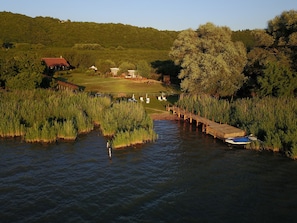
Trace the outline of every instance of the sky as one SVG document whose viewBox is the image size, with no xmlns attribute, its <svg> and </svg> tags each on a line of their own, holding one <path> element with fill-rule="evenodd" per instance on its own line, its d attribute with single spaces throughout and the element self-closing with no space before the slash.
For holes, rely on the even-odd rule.
<svg viewBox="0 0 297 223">
<path fill-rule="evenodd" d="M 34 17 L 39 16 L 56 18 L 62 20 L 68 20 L 82 22 L 111 23 L 117 23 L 126 24 L 139 27 L 151 27 L 160 30 L 166 30 L 179 31 L 191 28 L 195 30 L 205 23 L 210 22 L 218 26 L 228 26 L 232 31 L 250 29 L 266 29 L 268 21 L 278 16 L 284 11 L 293 10 L 297 10 L 297 0 L 1 0 L 0 5 L 0 11 L 3 11 L 22 14 L 27 16 Z"/>
</svg>

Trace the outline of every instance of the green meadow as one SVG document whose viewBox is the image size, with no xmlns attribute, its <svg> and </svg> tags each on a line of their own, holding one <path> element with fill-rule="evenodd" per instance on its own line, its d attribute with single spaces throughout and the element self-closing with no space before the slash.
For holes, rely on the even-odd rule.
<svg viewBox="0 0 297 223">
<path fill-rule="evenodd" d="M 166 86 L 160 81 L 153 80 L 149 79 L 140 79 L 136 80 L 128 79 L 117 77 L 106 77 L 92 73 L 78 73 L 75 72 L 71 73 L 61 73 L 55 78 L 75 84 L 81 87 L 85 92 L 96 93 L 111 95 L 113 99 L 124 98 L 130 98 L 134 95 L 135 98 L 138 102 L 141 96 L 144 98 L 144 102 L 142 103 L 144 107 L 148 113 L 159 113 L 165 111 L 165 105 L 172 104 L 177 101 L 179 92 L 174 86 Z M 166 97 L 167 101 L 159 101 L 157 97 L 162 95 L 162 92 Z M 150 103 L 145 102 L 146 97 L 150 98 Z"/>
<path fill-rule="evenodd" d="M 101 75 L 97 75 L 96 73 L 80 73 L 72 72 L 74 73 L 62 74 L 57 75 L 57 78 L 80 86 L 86 91 L 89 92 L 114 93 L 156 93 L 163 92 L 174 93 L 174 88 L 169 86 L 165 86 L 161 81 L 157 81 L 148 79 L 143 79 L 133 80 L 124 78 L 116 77 L 105 77 Z"/>
</svg>

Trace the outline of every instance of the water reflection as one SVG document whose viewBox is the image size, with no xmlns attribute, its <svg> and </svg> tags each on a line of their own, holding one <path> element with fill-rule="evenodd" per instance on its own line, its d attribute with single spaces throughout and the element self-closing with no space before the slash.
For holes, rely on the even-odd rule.
<svg viewBox="0 0 297 223">
<path fill-rule="evenodd" d="M 120 150 L 113 151 L 113 157 L 110 161 L 106 149 L 106 141 L 96 131 L 79 137 L 77 141 L 46 145 L 38 144 L 26 144 L 16 140 L 1 140 L 0 155 L 1 178 L 0 185 L 0 212 L 1 222 L 239 222 L 285 222 L 292 221 L 297 207 L 296 196 L 296 190 L 297 177 L 295 173 L 297 162 L 276 155 L 244 150 L 231 150 L 222 142 L 204 134 L 196 128 L 182 122 L 170 121 L 156 121 L 154 126 L 160 138 L 155 142 Z"/>
</svg>

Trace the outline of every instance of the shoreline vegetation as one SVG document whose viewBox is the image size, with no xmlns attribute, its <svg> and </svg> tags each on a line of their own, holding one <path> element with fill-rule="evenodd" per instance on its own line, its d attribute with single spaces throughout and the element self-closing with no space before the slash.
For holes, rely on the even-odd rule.
<svg viewBox="0 0 297 223">
<path fill-rule="evenodd" d="M 227 100 L 219 100 L 206 95 L 194 96 L 186 95 L 188 96 L 181 96 L 179 101 L 177 102 L 177 106 L 219 123 L 227 123 L 242 129 L 246 131 L 246 133 L 255 135 L 260 141 L 253 142 L 246 147 L 247 149 L 262 150 L 267 150 L 280 153 L 292 159 L 297 159 L 297 103 L 295 98 L 289 97 L 283 97 L 279 98 L 271 97 L 238 99 L 229 101 Z"/>
<path fill-rule="evenodd" d="M 148 142 L 155 141 L 158 137 L 153 128 L 153 120 L 179 120 L 177 116 L 164 110 L 154 109 L 152 113 L 148 113 L 142 104 L 123 101 L 113 101 L 108 97 L 95 97 L 85 92 L 75 93 L 68 91 L 58 91 L 39 89 L 23 91 L 0 92 L 0 119 L 0 137 L 4 138 L 13 137 L 19 137 L 24 141 L 30 143 L 52 143 L 65 140 L 75 140 L 79 134 L 88 133 L 98 126 L 102 134 L 111 144 L 112 148 L 117 149 Z M 227 123 L 242 129 L 248 134 L 253 134 L 260 140 L 248 145 L 245 149 L 262 150 L 267 150 L 280 153 L 292 159 L 297 159 L 297 104 L 294 98 L 287 97 L 281 98 L 268 97 L 264 98 L 252 98 L 232 100 L 219 100 L 206 95 L 195 96 L 191 95 L 181 95 L 179 100 L 175 104 L 180 107 L 206 118 L 221 123 Z"/>
<path fill-rule="evenodd" d="M 121 102 L 112 103 L 110 98 L 106 97 L 92 97 L 86 93 L 74 93 L 70 91 L 63 91 L 57 92 L 50 90 L 45 90 L 39 89 L 37 90 L 1 92 L 0 103 L 1 116 L 0 129 L 0 137 L 21 137 L 22 140 L 29 143 L 34 143 L 38 142 L 45 143 L 52 143 L 61 140 L 75 140 L 79 134 L 87 133 L 93 130 L 95 126 L 99 126 L 104 137 L 108 137 L 111 141 L 113 148 L 119 148 L 155 140 L 157 139 L 157 135 L 153 129 L 153 121 L 145 111 L 143 107 L 137 103 Z"/>
</svg>

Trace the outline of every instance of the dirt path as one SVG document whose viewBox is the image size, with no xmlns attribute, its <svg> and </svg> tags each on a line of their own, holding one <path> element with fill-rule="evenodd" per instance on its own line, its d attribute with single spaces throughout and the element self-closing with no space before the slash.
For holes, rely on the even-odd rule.
<svg viewBox="0 0 297 223">
<path fill-rule="evenodd" d="M 155 109 L 149 108 L 148 109 L 156 112 L 152 113 L 149 114 L 152 119 L 155 120 L 178 120 L 178 117 L 177 116 L 172 114 L 167 111 Z"/>
</svg>

